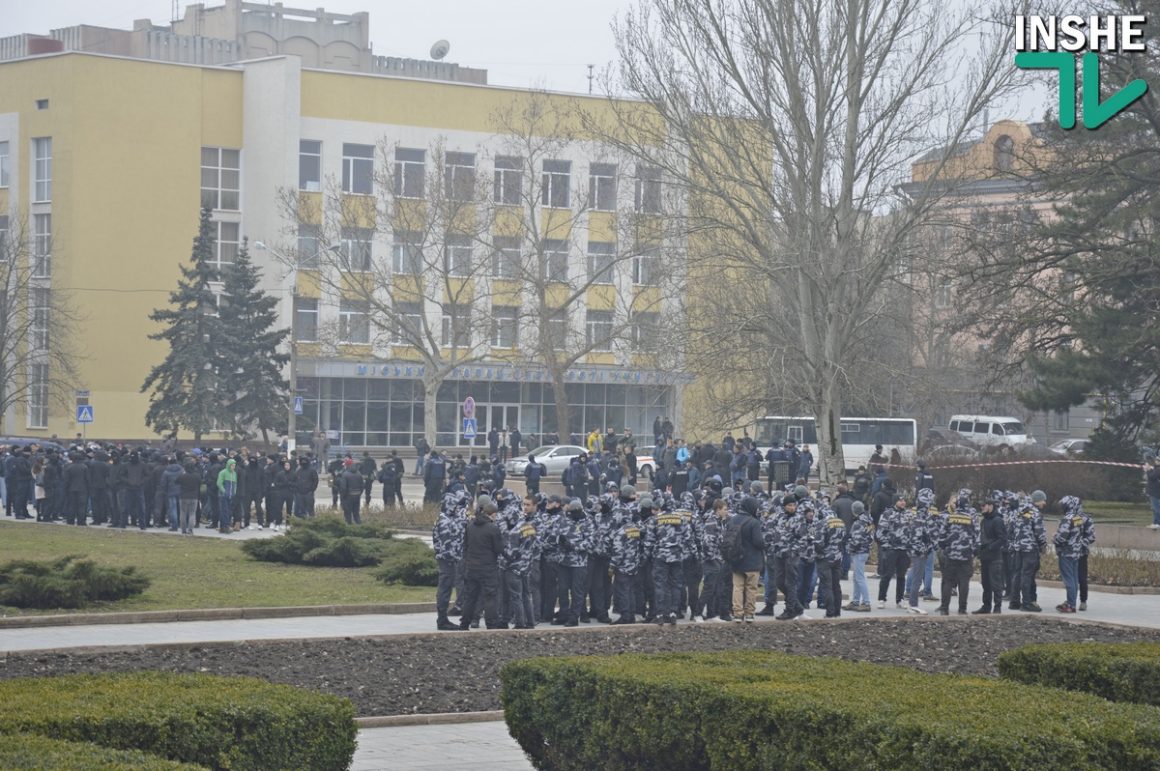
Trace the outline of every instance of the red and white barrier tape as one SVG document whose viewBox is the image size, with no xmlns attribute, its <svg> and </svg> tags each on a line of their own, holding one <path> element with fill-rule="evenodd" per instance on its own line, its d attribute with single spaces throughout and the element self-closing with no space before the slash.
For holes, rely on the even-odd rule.
<svg viewBox="0 0 1160 771">
<path fill-rule="evenodd" d="M 956 469 L 963 468 L 977 468 L 1026 465 L 1063 464 L 1084 465 L 1092 465 L 1127 468 L 1143 471 L 1148 466 L 1140 464 L 1118 462 L 1076 460 L 1028 460 L 1026 461 L 1010 461 L 949 465 L 934 465 L 928 464 L 926 468 L 930 470 Z M 887 468 L 898 468 L 917 469 L 917 466 L 890 464 Z"/>
</svg>

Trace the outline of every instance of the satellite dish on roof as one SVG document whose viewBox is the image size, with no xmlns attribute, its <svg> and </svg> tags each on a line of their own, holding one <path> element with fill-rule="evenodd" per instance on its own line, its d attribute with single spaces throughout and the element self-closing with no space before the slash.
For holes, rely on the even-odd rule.
<svg viewBox="0 0 1160 771">
<path fill-rule="evenodd" d="M 447 56 L 450 48 L 450 42 L 444 39 L 441 39 L 433 44 L 430 50 L 430 57 L 435 60 L 440 60 Z"/>
</svg>

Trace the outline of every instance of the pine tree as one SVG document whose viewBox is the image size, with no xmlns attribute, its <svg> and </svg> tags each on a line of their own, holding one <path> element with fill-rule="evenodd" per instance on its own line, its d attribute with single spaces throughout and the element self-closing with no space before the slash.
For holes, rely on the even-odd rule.
<svg viewBox="0 0 1160 771">
<path fill-rule="evenodd" d="M 146 424 L 159 434 L 184 429 L 191 431 L 197 441 L 213 428 L 214 419 L 221 413 L 217 374 L 221 369 L 220 344 L 223 338 L 221 322 L 217 315 L 217 303 L 209 282 L 219 280 L 212 261 L 215 247 L 214 228 L 208 209 L 203 209 L 189 264 L 181 266 L 182 276 L 175 291 L 169 294 L 170 307 L 156 310 L 149 317 L 153 321 L 167 326 L 149 338 L 168 342 L 170 350 L 165 359 L 151 370 L 141 388 L 141 392 L 151 392 Z"/>
<path fill-rule="evenodd" d="M 225 341 L 221 351 L 225 364 L 222 370 L 226 391 L 234 397 L 228 409 L 235 434 L 243 434 L 249 428 L 255 426 L 261 430 L 264 441 L 268 442 L 268 431 L 281 426 L 285 419 L 289 385 L 280 373 L 290 356 L 277 350 L 290 332 L 286 329 L 277 329 L 277 299 L 259 288 L 261 277 L 260 271 L 250 260 L 247 244 L 244 240 L 235 262 L 224 269 L 221 320 L 224 327 Z"/>
</svg>

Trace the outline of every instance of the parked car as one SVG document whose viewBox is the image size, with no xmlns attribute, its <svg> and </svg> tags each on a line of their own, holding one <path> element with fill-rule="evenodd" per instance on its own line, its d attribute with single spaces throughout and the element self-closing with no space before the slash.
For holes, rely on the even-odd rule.
<svg viewBox="0 0 1160 771">
<path fill-rule="evenodd" d="M 651 481 L 656 467 L 656 463 L 654 456 L 655 446 L 645 446 L 636 448 L 638 476 L 647 479 Z"/>
<path fill-rule="evenodd" d="M 1059 455 L 1083 455 L 1089 442 L 1089 439 L 1073 438 L 1069 438 L 1057 442 L 1051 445 L 1048 449 L 1052 452 Z"/>
<path fill-rule="evenodd" d="M 942 465 L 949 465 L 957 462 L 970 461 L 979 457 L 980 451 L 976 448 L 967 444 L 955 444 L 951 443 L 929 448 L 923 455 L 925 462 L 933 466 Z"/>
<path fill-rule="evenodd" d="M 975 442 L 958 432 L 942 427 L 930 427 L 927 432 L 920 446 L 920 456 L 926 456 L 932 449 L 948 445 L 962 446 L 975 450 L 979 449 Z"/>
<path fill-rule="evenodd" d="M 528 455 L 534 455 L 537 461 L 545 466 L 547 470 L 546 477 L 558 477 L 570 463 L 572 459 L 586 453 L 585 448 L 575 445 L 550 445 L 533 449 Z M 528 463 L 527 455 L 509 460 L 504 466 L 508 476 L 523 477 Z"/>
<path fill-rule="evenodd" d="M 1024 447 L 1035 444 L 1036 440 L 1028 435 L 1022 422 L 1017 418 L 1005 416 L 971 415 L 953 415 L 949 422 L 949 429 L 970 440 L 984 449 L 992 448 L 1004 454 L 1009 454 Z"/>
</svg>

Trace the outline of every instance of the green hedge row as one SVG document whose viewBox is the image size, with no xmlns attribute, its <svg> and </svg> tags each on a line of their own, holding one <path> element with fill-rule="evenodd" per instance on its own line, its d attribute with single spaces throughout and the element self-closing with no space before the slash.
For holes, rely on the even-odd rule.
<svg viewBox="0 0 1160 771">
<path fill-rule="evenodd" d="M 345 699 L 251 678 L 143 672 L 107 675 L 75 675 L 0 681 L 0 734 L 30 733 L 62 740 L 89 742 L 113 749 L 139 750 L 158 757 L 220 769 L 347 769 L 354 754 L 356 731 L 353 706 Z"/>
<path fill-rule="evenodd" d="M 1035 644 L 1004 652 L 998 657 L 998 668 L 1002 677 L 1025 683 L 1043 685 L 1090 693 L 1115 702 L 1131 702 L 1160 706 L 1160 643 L 1142 642 L 1117 644 L 1083 643 Z"/>
<path fill-rule="evenodd" d="M 71 742 L 28 734 L 0 735 L 0 769 L 22 769 L 84 771 L 111 771 L 130 768 L 140 771 L 195 771 L 206 767 L 166 760 L 140 751 L 115 750 L 84 742 Z"/>
<path fill-rule="evenodd" d="M 730 653 L 637 655 L 593 658 L 536 659 L 509 663 L 502 672 L 502 700 L 509 730 L 539 769 L 753 769 L 782 768 L 1055 769 L 1160 767 L 1160 708 L 1110 703 L 1096 697 L 990 679 L 919 673 L 911 670 L 818 657 L 797 657 L 763 650 Z"/>
</svg>

